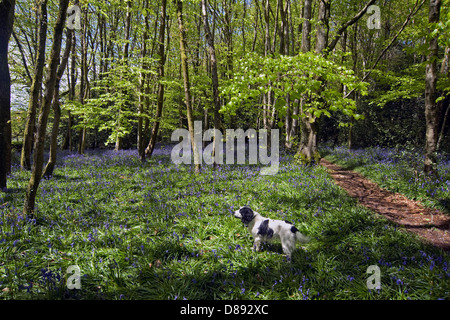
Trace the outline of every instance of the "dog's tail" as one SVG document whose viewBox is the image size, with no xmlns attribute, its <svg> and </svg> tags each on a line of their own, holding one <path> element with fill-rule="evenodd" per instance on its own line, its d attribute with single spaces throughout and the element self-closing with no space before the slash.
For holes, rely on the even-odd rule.
<svg viewBox="0 0 450 320">
<path fill-rule="evenodd" d="M 295 234 L 297 241 L 298 241 L 303 244 L 305 244 L 309 242 L 310 240 L 310 238 L 304 235 L 297 230 L 297 232 L 295 232 Z"/>
</svg>

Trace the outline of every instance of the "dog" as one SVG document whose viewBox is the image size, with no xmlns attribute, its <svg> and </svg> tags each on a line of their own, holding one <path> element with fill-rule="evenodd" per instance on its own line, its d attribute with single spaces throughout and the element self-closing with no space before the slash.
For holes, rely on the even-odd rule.
<svg viewBox="0 0 450 320">
<path fill-rule="evenodd" d="M 248 229 L 249 233 L 254 237 L 254 246 L 255 251 L 260 251 L 261 246 L 261 242 L 268 242 L 278 238 L 281 242 L 282 248 L 284 253 L 290 261 L 293 250 L 295 250 L 297 241 L 303 244 L 308 243 L 310 239 L 301 233 L 299 231 L 291 222 L 287 221 L 269 219 L 262 216 L 257 212 L 253 211 L 249 206 L 244 206 L 234 212 L 234 217 L 241 219 L 241 220 Z"/>
</svg>

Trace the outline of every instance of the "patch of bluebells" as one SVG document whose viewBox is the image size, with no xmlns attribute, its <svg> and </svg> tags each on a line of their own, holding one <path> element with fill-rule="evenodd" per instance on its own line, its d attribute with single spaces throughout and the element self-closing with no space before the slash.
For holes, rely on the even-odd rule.
<svg viewBox="0 0 450 320">
<path fill-rule="evenodd" d="M 310 289 L 309 288 L 305 290 L 304 287 L 305 283 L 309 280 L 304 276 L 303 275 L 302 282 L 298 289 L 299 294 L 303 295 L 302 296 L 302 300 L 308 300 L 309 298 Z"/>
</svg>

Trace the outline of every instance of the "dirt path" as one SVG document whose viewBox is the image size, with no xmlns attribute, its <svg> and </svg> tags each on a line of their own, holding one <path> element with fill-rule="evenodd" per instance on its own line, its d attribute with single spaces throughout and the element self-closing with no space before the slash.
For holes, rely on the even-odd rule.
<svg viewBox="0 0 450 320">
<path fill-rule="evenodd" d="M 377 184 L 369 180 L 358 173 L 344 169 L 322 158 L 320 164 L 327 168 L 330 174 L 334 179 L 336 183 L 348 192 L 350 196 L 357 198 L 361 204 L 372 210 L 378 214 L 385 216 L 387 219 L 405 227 L 405 229 L 418 235 L 434 245 L 450 252 L 450 216 L 443 213 L 437 210 L 423 207 L 420 202 L 411 200 L 400 194 L 390 192 L 380 188 Z"/>
</svg>

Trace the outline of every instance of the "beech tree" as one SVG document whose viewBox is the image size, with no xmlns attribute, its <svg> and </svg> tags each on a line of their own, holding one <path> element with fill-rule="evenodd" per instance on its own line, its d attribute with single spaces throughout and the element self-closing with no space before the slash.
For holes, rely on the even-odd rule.
<svg viewBox="0 0 450 320">
<path fill-rule="evenodd" d="M 185 101 L 187 112 L 188 127 L 191 141 L 192 148 L 194 156 L 195 169 L 196 173 L 199 173 L 201 167 L 199 161 L 199 150 L 194 138 L 194 124 L 192 107 L 191 102 L 191 96 L 189 74 L 187 59 L 186 46 L 186 38 L 184 25 L 183 20 L 183 2 L 180 0 L 176 0 L 177 12 L 177 19 L 179 28 L 180 50 L 181 67 L 182 69 L 184 90 L 185 96 Z"/>
<path fill-rule="evenodd" d="M 44 157 L 45 136 L 47 128 L 47 122 L 57 79 L 57 69 L 59 64 L 62 38 L 66 19 L 69 0 L 59 0 L 59 10 L 57 20 L 54 29 L 52 46 L 50 54 L 45 82 L 45 91 L 42 104 L 39 115 L 36 139 L 34 149 L 32 172 L 26 192 L 23 210 L 24 214 L 34 217 L 35 203 L 36 194 L 38 189 L 42 174 Z"/>
<path fill-rule="evenodd" d="M 208 19 L 208 11 L 207 0 L 201 0 L 201 6 L 202 16 L 205 33 L 206 42 L 207 42 L 208 53 L 211 65 L 211 74 L 212 86 L 214 110 L 214 129 L 219 129 L 220 125 L 219 110 L 220 110 L 219 89 L 218 70 L 216 52 L 213 35 L 212 35 Z M 215 148 L 217 143 L 216 136 L 214 136 L 213 153 L 214 157 L 216 150 Z"/>
<path fill-rule="evenodd" d="M 166 14 L 167 0 L 161 0 L 160 20 L 159 37 L 159 48 L 158 53 L 159 57 L 158 64 L 158 78 L 157 105 L 156 109 L 155 120 L 153 126 L 149 143 L 145 151 L 146 155 L 150 157 L 152 154 L 155 146 L 158 133 L 160 125 L 162 112 L 164 101 L 164 93 L 165 87 L 163 82 L 165 63 L 166 59 L 165 52 L 165 40 L 166 18 Z"/>
<path fill-rule="evenodd" d="M 357 113 L 355 109 L 355 100 L 343 97 L 340 87 L 344 85 L 352 90 L 359 91 L 363 94 L 367 94 L 367 83 L 361 81 L 354 75 L 352 70 L 347 69 L 327 59 L 318 53 L 307 52 L 292 56 L 263 57 L 257 54 L 249 53 L 235 65 L 235 77 L 222 91 L 223 95 L 231 96 L 230 101 L 222 108 L 221 112 L 235 113 L 238 107 L 252 107 L 261 95 L 273 91 L 275 102 L 274 106 L 281 117 L 285 116 L 287 108 L 286 97 L 288 93 L 291 99 L 303 99 L 302 106 L 302 112 L 297 116 L 304 122 L 316 121 L 322 116 L 330 117 L 332 113 L 339 111 L 355 119 L 361 119 L 362 115 Z M 302 158 L 303 152 L 299 157 L 304 161 L 311 160 Z M 283 127 L 283 122 L 279 121 L 278 125 Z M 311 137 L 305 136 L 310 141 Z"/>
<path fill-rule="evenodd" d="M 437 98 L 436 92 L 437 72 L 438 46 L 438 34 L 434 35 L 431 35 L 429 41 L 429 53 L 427 59 L 425 86 L 425 107 L 426 129 L 425 159 L 424 164 L 424 170 L 426 174 L 435 173 L 437 143 L 438 137 L 438 113 L 436 100 Z M 428 22 L 433 25 L 439 22 L 440 9 L 441 5 L 441 0 L 430 0 L 429 7 L 429 17 Z"/>
<path fill-rule="evenodd" d="M 43 74 L 45 63 L 45 52 L 47 36 L 47 27 L 48 23 L 47 18 L 47 0 L 41 0 L 40 2 L 38 19 L 39 23 L 38 44 L 38 49 L 32 81 L 28 106 L 27 117 L 24 135 L 21 157 L 21 167 L 30 171 L 31 167 L 32 145 L 34 141 L 34 137 L 36 116 L 40 101 L 40 96 Z"/>
<path fill-rule="evenodd" d="M 371 0 L 353 17 L 341 25 L 331 43 L 329 43 L 329 23 L 331 4 L 331 0 L 319 0 L 318 16 L 318 20 L 316 32 L 316 39 L 315 52 L 326 57 L 335 47 L 343 32 L 350 26 L 357 22 L 365 13 L 369 6 L 373 4 L 376 0 Z M 317 149 L 318 119 L 315 115 L 302 108 L 301 107 L 302 118 L 302 134 L 298 152 L 299 156 L 308 163 L 314 161 L 318 161 L 320 156 Z M 310 42 L 309 35 L 303 33 L 303 37 L 306 41 L 304 48 L 302 46 L 303 52 L 309 51 Z M 327 82 L 323 82 L 321 87 L 317 89 L 321 91 Z M 305 9 L 309 11 L 311 7 L 308 2 L 308 6 L 305 5 Z M 310 32 L 310 27 L 305 25 L 306 32 Z M 307 12 L 307 16 L 310 16 L 310 12 Z"/>
<path fill-rule="evenodd" d="M 0 188 L 2 189 L 7 187 L 7 174 L 9 173 L 11 164 L 11 126 L 10 122 L 11 116 L 10 110 L 11 98 L 11 80 L 8 62 L 8 45 L 12 30 L 14 18 L 15 0 L 2 0 L 0 3 Z"/>
<path fill-rule="evenodd" d="M 56 76 L 55 86 L 53 96 L 53 100 L 52 107 L 54 112 L 54 116 L 52 130 L 51 135 L 50 150 L 49 159 L 47 164 L 44 170 L 43 177 L 52 177 L 55 166 L 57 151 L 57 142 L 58 132 L 60 121 L 61 116 L 60 97 L 59 90 L 60 92 L 60 82 L 67 65 L 68 60 L 72 46 L 72 29 L 68 29 L 66 36 L 66 47 L 57 71 Z"/>
</svg>

